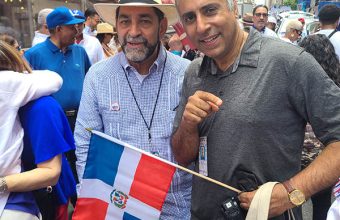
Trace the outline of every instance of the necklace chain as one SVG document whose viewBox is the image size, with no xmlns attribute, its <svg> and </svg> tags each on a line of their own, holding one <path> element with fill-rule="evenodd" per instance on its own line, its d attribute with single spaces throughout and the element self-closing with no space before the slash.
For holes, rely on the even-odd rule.
<svg viewBox="0 0 340 220">
<path fill-rule="evenodd" d="M 167 53 L 164 62 L 159 85 L 157 95 L 153 109 L 152 115 L 150 120 L 150 124 L 148 124 L 137 101 L 136 97 L 134 93 L 130 82 L 128 78 L 127 73 L 122 65 L 122 68 L 123 70 L 131 92 L 137 107 L 142 118 L 148 130 L 148 137 L 150 145 L 151 145 L 151 137 L 152 139 L 151 133 L 151 129 L 154 117 L 155 112 L 159 97 L 163 79 L 164 74 L 165 66 L 167 59 Z"/>
</svg>

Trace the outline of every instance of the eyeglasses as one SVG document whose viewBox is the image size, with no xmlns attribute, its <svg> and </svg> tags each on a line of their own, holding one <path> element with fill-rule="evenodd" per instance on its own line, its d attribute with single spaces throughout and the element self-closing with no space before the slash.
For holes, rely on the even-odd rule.
<svg viewBox="0 0 340 220">
<path fill-rule="evenodd" d="M 23 50 L 21 49 L 23 48 L 19 45 L 14 48 L 17 49 L 19 51 Z"/>
<path fill-rule="evenodd" d="M 302 31 L 300 30 L 296 30 L 297 33 L 300 37 L 302 35 Z"/>
<path fill-rule="evenodd" d="M 261 16 L 265 18 L 269 16 L 268 15 L 267 13 L 255 13 L 256 18 L 257 17 L 261 17 Z"/>
</svg>

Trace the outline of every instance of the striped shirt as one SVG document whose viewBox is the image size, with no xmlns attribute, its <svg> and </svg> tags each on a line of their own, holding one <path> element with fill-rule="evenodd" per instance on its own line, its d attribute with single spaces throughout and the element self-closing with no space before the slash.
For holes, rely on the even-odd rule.
<svg viewBox="0 0 340 220">
<path fill-rule="evenodd" d="M 170 161 L 174 162 L 174 157 L 171 150 L 170 143 L 170 138 L 172 131 L 172 125 L 176 110 L 180 100 L 182 83 L 185 69 L 189 65 L 189 61 L 174 55 L 168 52 L 162 47 L 156 60 L 149 70 L 149 74 L 142 80 L 138 76 L 137 70 L 129 64 L 123 52 L 100 62 L 91 67 L 86 76 L 79 110 L 76 125 L 75 132 L 77 163 L 77 169 L 80 180 L 83 174 L 88 150 L 90 135 L 84 128 L 91 128 L 105 133 L 144 150 L 152 153 Z M 174 176 L 171 187 L 162 210 L 161 219 L 190 219 L 191 182 L 191 175 L 178 170 Z M 160 84 L 161 77 L 163 73 L 164 66 L 164 73 L 158 100 L 155 111 L 151 128 L 151 142 L 150 144 L 148 129 L 137 106 L 137 102 L 148 125 L 151 119 Z M 129 86 L 128 81 L 130 82 L 136 101 L 135 101 Z"/>
</svg>

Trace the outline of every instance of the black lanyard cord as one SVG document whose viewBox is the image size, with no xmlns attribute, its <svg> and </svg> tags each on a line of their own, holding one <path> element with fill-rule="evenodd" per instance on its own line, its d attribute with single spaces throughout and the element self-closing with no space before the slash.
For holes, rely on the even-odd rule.
<svg viewBox="0 0 340 220">
<path fill-rule="evenodd" d="M 166 63 L 167 59 L 167 53 L 165 59 L 163 66 L 162 72 L 161 74 L 161 78 L 158 90 L 156 99 L 153 110 L 152 115 L 150 121 L 150 125 L 148 125 L 139 105 L 137 101 L 136 97 L 134 93 L 126 72 L 123 66 L 122 67 L 123 70 L 131 92 L 140 114 L 148 130 L 148 136 L 150 144 L 151 144 L 151 129 L 155 112 L 159 97 L 162 84 L 164 73 Z"/>
</svg>

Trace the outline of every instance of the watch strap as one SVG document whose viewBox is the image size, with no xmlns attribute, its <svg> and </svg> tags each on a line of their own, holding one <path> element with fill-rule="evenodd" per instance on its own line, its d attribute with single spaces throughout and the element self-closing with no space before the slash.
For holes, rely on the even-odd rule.
<svg viewBox="0 0 340 220">
<path fill-rule="evenodd" d="M 289 180 L 287 180 L 282 183 L 285 188 L 289 194 L 290 193 L 294 190 L 294 189 L 291 184 L 290 182 L 290 178 Z"/>
<path fill-rule="evenodd" d="M 2 194 L 6 192 L 7 192 L 8 188 L 6 181 L 4 177 L 0 177 L 0 194 Z"/>
</svg>

